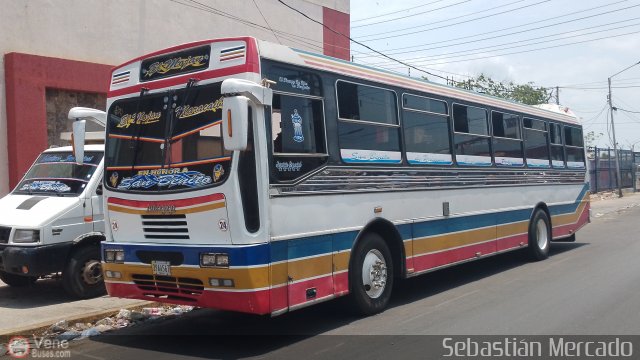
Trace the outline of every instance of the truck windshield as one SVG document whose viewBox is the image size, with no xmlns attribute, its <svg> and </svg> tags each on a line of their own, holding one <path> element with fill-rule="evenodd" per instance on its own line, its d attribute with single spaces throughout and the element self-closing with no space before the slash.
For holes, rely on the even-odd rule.
<svg viewBox="0 0 640 360">
<path fill-rule="evenodd" d="M 29 170 L 23 179 L 14 190 L 13 194 L 30 194 L 66 196 L 75 196 L 80 194 L 85 188 L 87 184 L 97 169 L 103 156 L 103 152 L 85 152 L 83 165 L 76 164 L 75 158 L 71 152 L 48 152 L 40 155 L 36 161 Z"/>
<path fill-rule="evenodd" d="M 111 105 L 108 112 L 105 183 L 110 188 L 121 191 L 173 191 L 195 189 L 221 184 L 227 177 L 231 166 L 231 155 L 224 147 L 221 131 L 222 98 L 220 91 L 220 83 L 208 85 L 187 87 L 182 89 L 118 100 Z"/>
</svg>

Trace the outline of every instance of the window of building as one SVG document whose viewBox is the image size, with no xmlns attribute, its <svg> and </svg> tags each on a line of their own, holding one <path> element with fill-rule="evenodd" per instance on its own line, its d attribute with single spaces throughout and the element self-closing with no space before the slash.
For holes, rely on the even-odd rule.
<svg viewBox="0 0 640 360">
<path fill-rule="evenodd" d="M 342 81 L 337 81 L 337 93 L 339 121 L 338 128 L 342 160 L 349 163 L 401 163 L 401 158 L 397 100 L 395 92 L 385 89 Z"/>
<path fill-rule="evenodd" d="M 547 126 L 546 122 L 539 120 L 527 118 L 523 118 L 525 148 L 525 155 L 528 167 L 535 167 L 546 168 L 550 167 L 549 163 L 550 161 Z"/>
<path fill-rule="evenodd" d="M 494 159 L 497 166 L 524 166 L 523 152 L 523 148 L 521 132 L 520 120 L 517 115 L 502 113 L 503 112 L 492 111 L 493 146 Z"/>
<path fill-rule="evenodd" d="M 452 164 L 452 160 L 450 138 L 450 128 L 446 102 L 438 100 L 417 96 L 405 94 L 403 97 L 403 127 L 405 142 L 405 148 L 407 161 L 411 164 L 448 165 Z"/>
<path fill-rule="evenodd" d="M 487 111 L 481 108 L 456 104 L 452 104 L 455 135 L 454 133 L 454 142 L 456 157 L 456 161 L 459 165 L 476 166 L 492 166 L 490 144 L 491 140 L 489 136 Z"/>
</svg>

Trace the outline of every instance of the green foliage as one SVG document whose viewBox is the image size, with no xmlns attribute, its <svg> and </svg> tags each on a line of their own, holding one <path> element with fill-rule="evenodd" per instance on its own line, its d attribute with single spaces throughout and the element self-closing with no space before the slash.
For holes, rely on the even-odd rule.
<svg viewBox="0 0 640 360">
<path fill-rule="evenodd" d="M 591 147 L 595 146 L 596 142 L 603 136 L 603 133 L 595 133 L 595 131 L 590 131 L 584 135 L 584 142 L 586 147 Z"/>
<path fill-rule="evenodd" d="M 531 82 L 524 84 L 516 84 L 512 82 L 505 83 L 495 81 L 491 78 L 483 74 L 481 74 L 474 79 L 470 79 L 466 81 L 453 81 L 451 85 L 461 88 L 506 99 L 530 105 L 548 103 L 551 97 L 551 92 L 547 89 L 543 87 L 537 87 Z"/>
</svg>

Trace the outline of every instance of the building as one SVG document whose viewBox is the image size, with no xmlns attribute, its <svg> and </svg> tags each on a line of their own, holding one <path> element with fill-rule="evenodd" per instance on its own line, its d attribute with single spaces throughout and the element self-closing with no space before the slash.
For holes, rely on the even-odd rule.
<svg viewBox="0 0 640 360">
<path fill-rule="evenodd" d="M 290 9 L 277 0 L 68 0 L 0 0 L 0 50 L 1 56 L 0 77 L 0 197 L 10 191 L 42 150 L 62 143 L 61 133 L 69 131 L 72 123 L 65 118 L 68 111 L 73 106 L 104 108 L 111 67 L 135 57 L 174 45 L 203 39 L 247 35 L 278 43 L 349 60 L 349 42 L 347 38 L 337 34 Z M 284 0 L 285 3 L 342 34 L 349 34 L 349 0 Z"/>
</svg>

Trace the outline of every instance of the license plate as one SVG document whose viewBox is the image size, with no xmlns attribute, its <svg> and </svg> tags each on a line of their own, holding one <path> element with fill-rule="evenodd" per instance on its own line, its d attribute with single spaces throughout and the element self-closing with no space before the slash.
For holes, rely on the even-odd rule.
<svg viewBox="0 0 640 360">
<path fill-rule="evenodd" d="M 152 261 L 152 266 L 153 274 L 156 275 L 160 275 L 169 276 L 171 275 L 171 271 L 170 262 L 168 261 Z"/>
</svg>

